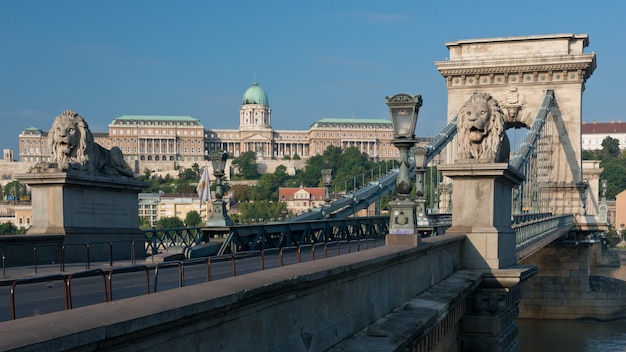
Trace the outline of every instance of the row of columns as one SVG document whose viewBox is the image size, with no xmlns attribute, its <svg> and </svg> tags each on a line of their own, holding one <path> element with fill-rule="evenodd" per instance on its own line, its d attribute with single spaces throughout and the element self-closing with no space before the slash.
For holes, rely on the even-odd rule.
<svg viewBox="0 0 626 352">
<path fill-rule="evenodd" d="M 244 152 L 251 151 L 260 156 L 266 156 L 281 157 L 285 155 L 294 156 L 296 153 L 301 156 L 309 156 L 309 145 L 302 143 L 279 143 L 257 142 L 212 142 L 211 145 L 207 148 L 207 155 L 218 150 L 223 150 L 234 156 L 238 156 Z"/>
</svg>

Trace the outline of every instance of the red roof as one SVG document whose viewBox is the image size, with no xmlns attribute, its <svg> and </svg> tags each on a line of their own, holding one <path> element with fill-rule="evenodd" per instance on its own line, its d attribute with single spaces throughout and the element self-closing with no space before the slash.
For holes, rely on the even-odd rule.
<svg viewBox="0 0 626 352">
<path fill-rule="evenodd" d="M 299 191 L 303 190 L 307 192 L 311 195 L 314 200 L 324 199 L 324 188 L 318 187 L 291 187 L 287 188 L 279 188 L 279 200 L 286 200 L 295 200 L 294 194 Z"/>
<path fill-rule="evenodd" d="M 582 134 L 592 134 L 596 133 L 598 134 L 621 133 L 626 133 L 626 123 L 621 122 L 621 120 L 616 122 L 595 122 L 589 123 L 583 122 L 581 130 Z"/>
</svg>

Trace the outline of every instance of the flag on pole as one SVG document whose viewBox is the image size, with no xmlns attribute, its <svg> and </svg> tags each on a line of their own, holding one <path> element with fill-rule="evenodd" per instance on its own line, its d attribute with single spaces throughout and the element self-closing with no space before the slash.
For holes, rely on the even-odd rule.
<svg viewBox="0 0 626 352">
<path fill-rule="evenodd" d="M 210 192 L 210 185 L 208 173 L 208 167 L 205 167 L 196 190 L 200 199 L 201 204 L 210 200 L 211 199 Z"/>
</svg>

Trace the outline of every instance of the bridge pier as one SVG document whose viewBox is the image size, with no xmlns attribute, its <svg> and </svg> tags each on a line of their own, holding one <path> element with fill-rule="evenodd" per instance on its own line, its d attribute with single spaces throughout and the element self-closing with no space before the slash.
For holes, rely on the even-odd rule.
<svg viewBox="0 0 626 352">
<path fill-rule="evenodd" d="M 506 163 L 469 163 L 439 166 L 443 175 L 452 179 L 455 189 L 453 200 L 455 207 L 452 217 L 452 225 L 445 234 L 466 234 L 466 239 L 462 246 L 462 268 L 482 272 L 483 279 L 480 285 L 470 294 L 467 312 L 462 318 L 459 339 L 461 351 L 513 351 L 518 349 L 516 319 L 519 311 L 518 306 L 522 296 L 522 283 L 536 273 L 537 267 L 517 265 L 516 244 L 516 237 L 511 225 L 511 214 L 512 188 L 521 183 L 524 176 Z"/>
<path fill-rule="evenodd" d="M 525 299 L 520 306 L 520 317 L 538 319 L 582 319 L 607 320 L 618 319 L 626 317 L 626 282 L 601 275 L 595 275 L 598 267 L 619 267 L 619 259 L 614 253 L 603 250 L 601 243 L 575 242 L 561 239 L 553 242 L 524 260 L 524 263 L 537 265 L 540 273 L 524 284 Z"/>
</svg>

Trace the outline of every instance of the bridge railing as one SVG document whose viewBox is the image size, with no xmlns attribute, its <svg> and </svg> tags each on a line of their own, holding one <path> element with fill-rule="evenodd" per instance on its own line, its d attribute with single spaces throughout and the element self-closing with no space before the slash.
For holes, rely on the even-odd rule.
<svg viewBox="0 0 626 352">
<path fill-rule="evenodd" d="M 291 246 L 301 246 L 307 244 L 321 243 L 345 240 L 354 240 L 384 237 L 388 232 L 389 216 L 373 216 L 365 217 L 341 219 L 327 219 L 321 220 L 251 225 L 240 225 L 231 227 L 218 253 L 220 255 L 233 251 L 244 251 L 263 250 L 269 248 L 279 248 Z"/>
<path fill-rule="evenodd" d="M 184 228 L 154 229 L 145 231 L 146 241 L 146 253 L 153 255 L 165 251 L 173 247 L 188 247 L 197 244 L 199 244 L 202 239 L 202 232 L 200 227 L 188 227 Z"/>
<path fill-rule="evenodd" d="M 516 233 L 516 251 L 519 253 L 540 242 L 551 241 L 555 236 L 559 236 L 566 231 L 574 226 L 574 215 L 569 214 L 553 216 L 545 213 L 543 214 L 523 214 L 528 216 L 523 219 L 521 215 L 519 223 L 514 223 L 512 227 Z"/>
</svg>

